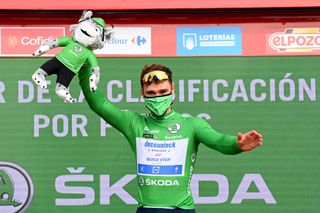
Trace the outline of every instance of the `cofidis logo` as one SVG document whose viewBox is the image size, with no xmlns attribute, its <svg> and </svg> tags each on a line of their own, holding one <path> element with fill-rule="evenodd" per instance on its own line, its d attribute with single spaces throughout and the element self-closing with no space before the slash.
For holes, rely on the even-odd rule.
<svg viewBox="0 0 320 213">
<path fill-rule="evenodd" d="M 11 213 L 21 212 L 25 212 L 32 202 L 34 191 L 33 183 L 31 178 L 25 170 L 19 166 L 15 164 L 7 162 L 0 162 L 0 212 Z"/>
<path fill-rule="evenodd" d="M 310 52 L 314 50 L 320 50 L 320 28 L 289 28 L 282 32 L 276 32 L 270 35 L 268 40 L 269 44 L 270 47 L 278 52 Z"/>
<path fill-rule="evenodd" d="M 221 27 L 177 27 L 177 34 L 176 32 L 177 40 L 177 55 L 233 55 L 238 55 L 242 53 L 242 34 L 240 26 L 223 26 Z"/>
<path fill-rule="evenodd" d="M 65 36 L 65 27 L 0 27 L 0 37 L 1 45 L 0 52 L 1 50 L 1 55 L 6 56 L 27 56 L 31 57 L 33 52 L 42 44 L 49 41 L 55 38 Z M 53 49 L 48 52 L 48 54 L 44 54 L 47 56 L 56 54 L 60 49 Z"/>
</svg>

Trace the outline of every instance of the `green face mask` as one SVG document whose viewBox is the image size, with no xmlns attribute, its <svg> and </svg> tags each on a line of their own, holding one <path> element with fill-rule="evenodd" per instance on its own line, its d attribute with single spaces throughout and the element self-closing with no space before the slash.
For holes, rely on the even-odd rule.
<svg viewBox="0 0 320 213">
<path fill-rule="evenodd" d="M 170 106 L 172 102 L 172 95 L 170 92 L 170 94 L 163 96 L 158 97 L 154 97 L 148 98 L 149 97 L 144 97 L 146 103 L 146 107 L 152 112 L 156 115 L 158 116 L 162 116 Z"/>
</svg>

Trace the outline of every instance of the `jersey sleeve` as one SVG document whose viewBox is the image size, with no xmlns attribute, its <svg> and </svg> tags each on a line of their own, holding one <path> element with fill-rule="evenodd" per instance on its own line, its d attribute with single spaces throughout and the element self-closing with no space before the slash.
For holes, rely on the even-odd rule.
<svg viewBox="0 0 320 213">
<path fill-rule="evenodd" d="M 82 90 L 90 108 L 98 115 L 102 118 L 108 123 L 119 131 L 128 138 L 129 137 L 134 124 L 139 118 L 138 113 L 128 111 L 124 111 L 120 109 L 108 101 L 105 97 L 99 87 L 95 92 L 91 92 L 89 87 L 90 67 L 85 65 L 79 72 L 78 77 L 79 75 L 80 85 Z"/>
<path fill-rule="evenodd" d="M 64 36 L 66 37 L 59 37 L 58 40 L 58 45 L 59 47 L 63 47 L 68 45 L 72 39 L 72 37 L 68 36 Z"/>
<path fill-rule="evenodd" d="M 96 57 L 94 53 L 91 51 L 88 57 L 87 61 L 88 65 L 92 68 L 92 67 L 96 67 L 98 66 L 98 62 Z"/>
<path fill-rule="evenodd" d="M 237 138 L 234 136 L 223 134 L 220 133 L 213 129 L 204 119 L 198 118 L 193 118 L 193 122 L 195 133 L 195 137 L 198 142 L 203 144 L 210 148 L 211 148 L 225 154 L 236 154 L 242 152 L 237 143 Z"/>
</svg>

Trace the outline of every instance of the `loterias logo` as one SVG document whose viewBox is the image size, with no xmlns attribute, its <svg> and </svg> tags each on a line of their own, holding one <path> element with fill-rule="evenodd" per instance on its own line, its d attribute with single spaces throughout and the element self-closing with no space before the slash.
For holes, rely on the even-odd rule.
<svg viewBox="0 0 320 213">
<path fill-rule="evenodd" d="M 310 52 L 314 50 L 320 50 L 320 28 L 288 28 L 283 32 L 277 32 L 270 35 L 268 41 L 271 48 L 279 52 Z"/>
<path fill-rule="evenodd" d="M 24 169 L 17 165 L 12 163 L 6 162 L 0 162 L 0 212 L 13 213 L 21 212 L 25 212 L 30 205 L 33 199 L 34 189 L 32 180 L 28 173 Z"/>
<path fill-rule="evenodd" d="M 34 51 L 43 43 L 58 37 L 65 36 L 65 27 L 0 27 L 1 47 L 1 55 L 6 56 L 31 56 Z M 58 49 L 48 51 L 48 55 L 53 55 L 59 51 Z"/>
<path fill-rule="evenodd" d="M 190 55 L 188 56 L 197 55 L 237 55 L 242 54 L 242 30 L 240 26 L 205 26 L 201 27 L 177 27 L 176 31 L 177 49 L 177 55 Z"/>
</svg>

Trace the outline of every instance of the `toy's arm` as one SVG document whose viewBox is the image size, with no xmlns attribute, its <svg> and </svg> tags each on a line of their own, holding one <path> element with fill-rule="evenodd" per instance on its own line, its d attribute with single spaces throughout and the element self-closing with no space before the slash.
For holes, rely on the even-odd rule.
<svg viewBox="0 0 320 213">
<path fill-rule="evenodd" d="M 99 67 L 97 59 L 94 53 L 92 51 L 87 60 L 88 65 L 90 68 L 91 74 L 89 78 L 90 91 L 95 92 L 99 83 L 100 79 L 100 67 Z"/>
<path fill-rule="evenodd" d="M 59 43 L 57 38 L 56 38 L 52 40 L 49 40 L 49 41 L 42 44 L 33 54 L 33 56 L 40 56 L 42 55 L 51 49 L 55 48 L 59 46 Z"/>
<path fill-rule="evenodd" d="M 91 68 L 91 74 L 89 79 L 90 89 L 93 92 L 95 92 L 97 88 L 98 83 L 99 85 L 100 77 L 100 70 L 99 66 L 98 66 Z"/>
</svg>

